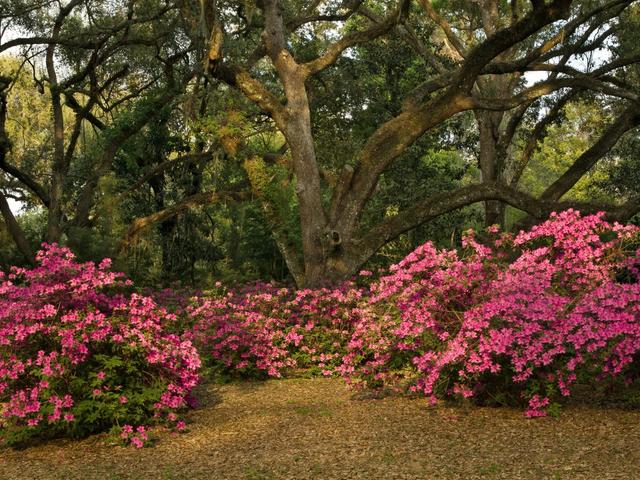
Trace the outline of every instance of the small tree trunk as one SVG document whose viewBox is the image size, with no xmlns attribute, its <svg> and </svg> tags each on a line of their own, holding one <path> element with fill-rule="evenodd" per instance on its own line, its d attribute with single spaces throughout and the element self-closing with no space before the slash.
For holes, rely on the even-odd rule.
<svg viewBox="0 0 640 480">
<path fill-rule="evenodd" d="M 485 201 L 485 226 L 498 225 L 501 229 L 505 229 L 506 217 L 506 205 L 499 201 Z"/>
<path fill-rule="evenodd" d="M 4 220 L 4 222 L 18 249 L 30 263 L 34 261 L 34 255 L 21 227 L 19 225 L 9 207 L 7 199 L 1 191 L 0 194 L 0 215 Z M 10 147 L 10 143 L 5 130 L 7 108 L 6 91 L 12 80 L 6 77 L 0 77 L 0 163 L 4 164 L 5 158 Z"/>
<path fill-rule="evenodd" d="M 499 160 L 500 150 L 498 146 L 500 131 L 500 125 L 503 116 L 502 112 L 482 112 L 475 113 L 479 128 L 480 148 L 479 164 L 483 182 L 498 182 L 502 179 L 505 162 Z M 485 226 L 498 225 L 504 229 L 506 207 L 502 202 L 496 201 L 485 201 Z"/>
<path fill-rule="evenodd" d="M 0 214 L 4 220 L 6 226 L 18 249 L 28 262 L 32 263 L 34 259 L 34 254 L 25 236 L 23 231 L 17 222 L 12 212 L 4 195 L 0 191 Z"/>
<path fill-rule="evenodd" d="M 48 215 L 46 241 L 49 243 L 59 242 L 62 235 L 62 189 L 63 175 L 59 172 L 55 171 L 53 175 L 50 187 L 50 205 L 48 211 Z"/>
</svg>

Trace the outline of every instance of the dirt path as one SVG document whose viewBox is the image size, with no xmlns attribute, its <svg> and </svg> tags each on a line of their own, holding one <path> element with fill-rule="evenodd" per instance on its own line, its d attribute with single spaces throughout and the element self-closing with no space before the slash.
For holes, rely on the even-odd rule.
<svg viewBox="0 0 640 480">
<path fill-rule="evenodd" d="M 503 409 L 427 407 L 425 400 L 394 398 L 378 400 L 353 400 L 341 380 L 297 379 L 204 387 L 203 407 L 188 414 L 190 433 L 180 435 L 162 434 L 156 447 L 137 450 L 106 445 L 105 437 L 97 436 L 80 442 L 58 441 L 20 451 L 0 449 L 0 479 L 83 479 L 117 480 L 122 479 L 323 479 L 524 479 L 640 479 L 640 412 L 578 408 L 567 409 L 559 419 L 526 420 L 518 410 Z"/>
</svg>

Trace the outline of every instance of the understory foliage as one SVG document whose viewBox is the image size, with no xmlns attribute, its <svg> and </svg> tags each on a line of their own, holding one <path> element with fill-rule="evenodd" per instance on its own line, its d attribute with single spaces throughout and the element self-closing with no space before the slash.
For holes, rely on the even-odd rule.
<svg viewBox="0 0 640 480">
<path fill-rule="evenodd" d="M 12 268 L 8 275 L 0 274 L 0 434 L 8 443 L 21 443 L 33 437 L 40 438 L 59 435 L 82 436 L 95 432 L 124 427 L 122 439 L 139 447 L 148 439 L 143 424 L 162 421 L 179 428 L 177 413 L 189 403 L 191 390 L 197 384 L 200 358 L 192 343 L 169 331 L 177 319 L 149 298 L 131 292 L 130 281 L 109 270 L 111 261 L 78 263 L 68 249 L 46 244 L 37 257 L 37 265 L 34 269 Z M 124 435 L 133 425 L 140 426 L 136 436 Z"/>
<path fill-rule="evenodd" d="M 529 418 L 553 413 L 559 399 L 570 395 L 576 385 L 612 380 L 627 384 L 638 381 L 640 342 L 640 228 L 607 223 L 601 214 L 585 216 L 568 209 L 526 232 L 508 234 L 491 227 L 481 236 L 468 231 L 461 250 L 440 250 L 428 242 L 376 278 L 363 270 L 359 279 L 332 288 L 299 290 L 276 284 L 257 283 L 230 290 L 217 283 L 216 291 L 195 295 L 182 291 L 162 290 L 150 296 L 137 295 L 122 275 L 109 271 L 110 263 L 77 263 L 69 250 L 53 245 L 43 247 L 34 269 L 15 268 L 0 277 L 0 435 L 10 442 L 57 435 L 79 436 L 115 428 L 125 442 L 140 447 L 147 442 L 148 425 L 162 422 L 178 430 L 185 428 L 179 411 L 193 403 L 192 393 L 203 362 L 216 375 L 265 378 L 289 375 L 341 375 L 355 388 L 424 394 L 433 402 L 452 397 L 470 398 L 481 404 L 523 404 Z"/>
</svg>

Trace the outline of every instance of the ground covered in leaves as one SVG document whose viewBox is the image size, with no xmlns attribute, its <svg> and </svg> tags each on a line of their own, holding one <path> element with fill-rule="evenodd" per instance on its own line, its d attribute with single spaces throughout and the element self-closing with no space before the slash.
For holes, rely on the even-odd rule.
<svg viewBox="0 0 640 480">
<path fill-rule="evenodd" d="M 416 479 L 492 478 L 519 479 L 640 479 L 640 412 L 575 406 L 565 409 L 559 418 L 525 419 L 521 410 L 441 406 L 428 408 L 426 400 L 392 397 L 380 399 L 356 399 L 340 379 L 293 379 L 205 386 L 200 391 L 202 406 L 188 414 L 189 430 L 186 434 L 159 433 L 157 445 L 140 450 L 117 446 L 106 436 L 96 436 L 79 442 L 59 440 L 19 450 L 0 448 L 0 479 L 81 479 L 85 480 L 152 479 Z"/>
</svg>

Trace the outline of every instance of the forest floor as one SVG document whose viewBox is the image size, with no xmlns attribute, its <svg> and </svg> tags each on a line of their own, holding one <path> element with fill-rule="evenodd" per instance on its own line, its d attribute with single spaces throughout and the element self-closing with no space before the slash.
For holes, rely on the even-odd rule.
<svg viewBox="0 0 640 480">
<path fill-rule="evenodd" d="M 265 480 L 270 479 L 368 479 L 636 479 L 640 478 L 640 412 L 575 406 L 564 409 L 559 418 L 525 419 L 521 410 L 446 406 L 428 407 L 426 400 L 394 397 L 379 399 L 356 399 L 340 379 L 295 379 L 202 386 L 200 392 L 202 406 L 187 415 L 189 431 L 183 434 L 159 433 L 155 446 L 140 450 L 112 445 L 107 436 L 96 436 L 80 441 L 56 440 L 22 450 L 0 448 L 0 480 L 24 480 L 215 479 Z"/>
</svg>

